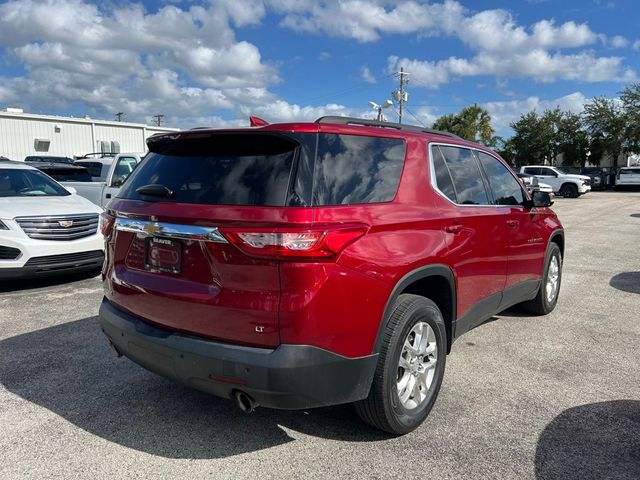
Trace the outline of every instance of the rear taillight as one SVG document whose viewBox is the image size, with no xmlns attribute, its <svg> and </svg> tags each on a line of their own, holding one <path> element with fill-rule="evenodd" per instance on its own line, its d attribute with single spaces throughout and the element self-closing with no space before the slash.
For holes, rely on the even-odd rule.
<svg viewBox="0 0 640 480">
<path fill-rule="evenodd" d="M 244 229 L 220 228 L 221 233 L 233 244 L 245 253 L 252 256 L 267 257 L 283 259 L 324 259 L 336 257 L 340 253 L 350 244 L 354 242 L 366 232 L 367 227 L 363 225 L 350 225 L 346 226 L 336 226 L 318 227 L 310 229 Z"/>
<path fill-rule="evenodd" d="M 100 214 L 100 218 L 99 227 L 101 232 L 105 239 L 109 238 L 113 228 L 115 221 L 115 217 L 105 212 Z"/>
</svg>

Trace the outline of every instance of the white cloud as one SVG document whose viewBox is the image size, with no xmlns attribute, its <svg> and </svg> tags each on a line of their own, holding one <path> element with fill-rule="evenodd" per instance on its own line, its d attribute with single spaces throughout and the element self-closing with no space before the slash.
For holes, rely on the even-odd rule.
<svg viewBox="0 0 640 480">
<path fill-rule="evenodd" d="M 521 115 L 535 109 L 540 113 L 546 110 L 551 110 L 557 107 L 564 111 L 579 113 L 584 109 L 584 105 L 590 100 L 585 95 L 580 92 L 575 92 L 570 94 L 556 99 L 548 100 L 541 99 L 537 96 L 531 96 L 525 99 L 505 101 L 486 102 L 480 105 L 489 111 L 492 119 L 492 124 L 497 132 L 504 132 L 510 129 L 509 125 L 519 119 Z"/>
<path fill-rule="evenodd" d="M 640 50 L 640 40 L 637 40 L 633 42 L 632 48 L 636 50 Z"/>
<path fill-rule="evenodd" d="M 289 0 L 267 0 L 271 6 L 284 15 L 281 25 L 300 32 L 323 33 L 333 36 L 351 38 L 363 43 L 376 41 L 386 34 L 415 34 L 421 37 L 444 36 L 457 38 L 475 53 L 471 58 L 452 57 L 444 60 L 407 59 L 389 56 L 389 71 L 404 66 L 419 82 L 435 88 L 458 77 L 484 75 L 494 75 L 502 77 L 528 77 L 544 82 L 566 80 L 591 82 L 614 81 L 632 81 L 637 77 L 633 70 L 625 66 L 623 57 L 601 57 L 593 50 L 571 51 L 597 44 L 599 38 L 605 38 L 609 45 L 619 48 L 627 44 L 625 37 L 617 36 L 608 39 L 592 31 L 587 24 L 570 21 L 558 24 L 551 20 L 541 20 L 529 26 L 519 25 L 508 10 L 492 9 L 472 13 L 456 0 L 446 0 L 442 3 L 423 3 L 415 1 L 351 0 L 316 2 L 293 2 Z"/>
<path fill-rule="evenodd" d="M 618 35 L 612 37 L 609 41 L 610 45 L 615 48 L 623 48 L 627 46 L 629 42 L 628 41 L 625 37 Z"/>
<path fill-rule="evenodd" d="M 364 81 L 368 83 L 373 84 L 377 83 L 377 79 L 375 77 L 371 72 L 367 66 L 363 66 L 361 69 L 361 77 Z"/>
</svg>

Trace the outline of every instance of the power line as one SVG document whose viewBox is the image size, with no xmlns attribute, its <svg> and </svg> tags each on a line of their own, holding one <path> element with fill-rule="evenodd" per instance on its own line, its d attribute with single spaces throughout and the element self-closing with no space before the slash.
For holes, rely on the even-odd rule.
<svg viewBox="0 0 640 480">
<path fill-rule="evenodd" d="M 405 108 L 410 115 L 424 127 L 427 128 L 424 122 L 421 121 L 413 112 L 408 109 L 408 107 L 405 107 Z"/>
</svg>

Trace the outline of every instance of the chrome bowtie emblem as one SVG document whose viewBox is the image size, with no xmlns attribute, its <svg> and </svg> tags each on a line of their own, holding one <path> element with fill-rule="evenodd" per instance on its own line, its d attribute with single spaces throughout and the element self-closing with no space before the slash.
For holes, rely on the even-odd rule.
<svg viewBox="0 0 640 480">
<path fill-rule="evenodd" d="M 72 226 L 73 226 L 73 220 L 62 220 L 58 221 L 58 223 L 61 227 L 68 228 Z"/>
</svg>

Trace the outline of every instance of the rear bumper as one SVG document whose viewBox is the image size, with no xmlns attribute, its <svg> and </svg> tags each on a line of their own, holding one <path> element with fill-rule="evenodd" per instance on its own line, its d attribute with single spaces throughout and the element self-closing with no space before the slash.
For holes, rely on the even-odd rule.
<svg viewBox="0 0 640 480">
<path fill-rule="evenodd" d="M 249 395 L 262 406 L 281 409 L 302 409 L 353 402 L 365 398 L 368 394 L 376 367 L 377 355 L 355 358 L 349 358 L 309 345 L 281 345 L 275 349 L 266 349 L 227 344 L 159 328 L 142 321 L 117 309 L 106 299 L 102 302 L 99 315 L 102 329 L 117 351 L 149 370 L 165 377 L 217 396 L 231 398 L 235 391 L 242 391 Z"/>
</svg>

